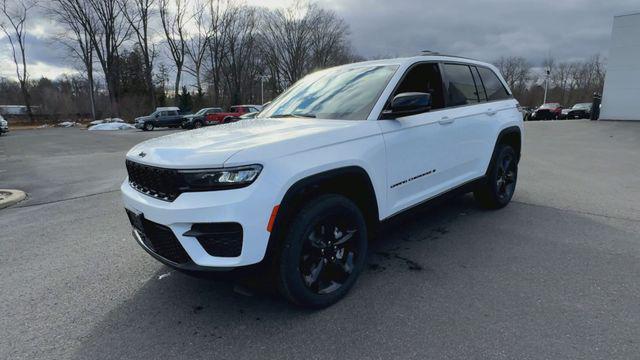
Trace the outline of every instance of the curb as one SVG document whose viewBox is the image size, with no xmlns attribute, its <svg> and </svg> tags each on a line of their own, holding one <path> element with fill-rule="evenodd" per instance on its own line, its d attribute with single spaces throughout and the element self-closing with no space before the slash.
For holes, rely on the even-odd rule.
<svg viewBox="0 0 640 360">
<path fill-rule="evenodd" d="M 25 199 L 26 197 L 26 193 L 22 191 L 18 190 L 10 189 L 0 189 L 0 209 L 2 209 L 13 205 Z"/>
</svg>

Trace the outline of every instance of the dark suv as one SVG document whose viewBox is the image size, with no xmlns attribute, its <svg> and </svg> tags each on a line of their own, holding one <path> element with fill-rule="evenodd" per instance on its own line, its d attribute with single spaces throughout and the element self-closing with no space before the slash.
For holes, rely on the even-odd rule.
<svg viewBox="0 0 640 360">
<path fill-rule="evenodd" d="M 135 127 L 146 131 L 150 131 L 157 127 L 168 127 L 173 128 L 180 127 L 184 119 L 184 115 L 181 115 L 178 107 L 159 107 L 151 114 L 147 116 L 139 117 L 135 119 Z"/>
<path fill-rule="evenodd" d="M 570 109 L 567 115 L 567 119 L 589 119 L 591 116 L 592 103 L 577 103 Z"/>
<path fill-rule="evenodd" d="M 211 114 L 222 113 L 224 109 L 217 107 L 211 107 L 209 108 L 204 108 L 200 110 L 194 114 L 190 115 L 185 115 L 184 120 L 182 124 L 182 128 L 186 129 L 190 129 L 199 128 L 208 125 L 206 121 L 207 115 Z"/>
</svg>

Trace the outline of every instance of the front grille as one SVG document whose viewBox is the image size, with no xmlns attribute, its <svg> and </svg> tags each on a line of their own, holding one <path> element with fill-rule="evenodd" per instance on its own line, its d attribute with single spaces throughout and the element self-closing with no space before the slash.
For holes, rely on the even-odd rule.
<svg viewBox="0 0 640 360">
<path fill-rule="evenodd" d="M 242 250 L 243 234 L 243 230 L 241 225 L 237 223 L 200 223 L 192 225 L 191 231 L 186 232 L 183 236 L 188 236 L 195 237 L 207 253 L 212 256 L 223 257 L 235 257 L 240 256 Z"/>
<path fill-rule="evenodd" d="M 141 164 L 126 159 L 126 164 L 130 185 L 135 189 L 143 193 L 165 201 L 174 201 L 181 193 L 180 189 L 181 179 L 180 175 L 177 170 L 160 168 Z"/>
<path fill-rule="evenodd" d="M 132 224 L 138 231 L 144 244 L 152 251 L 162 257 L 174 263 L 181 264 L 189 262 L 190 258 L 173 233 L 168 227 L 164 226 L 148 220 L 143 217 L 139 217 L 127 210 L 128 216 Z"/>
</svg>

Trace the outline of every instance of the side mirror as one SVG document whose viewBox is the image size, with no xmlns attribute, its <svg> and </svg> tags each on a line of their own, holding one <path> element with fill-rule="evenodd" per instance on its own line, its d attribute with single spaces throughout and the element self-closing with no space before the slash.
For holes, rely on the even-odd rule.
<svg viewBox="0 0 640 360">
<path fill-rule="evenodd" d="M 383 111 L 383 118 L 388 119 L 393 119 L 399 117 L 407 116 L 427 112 L 431 109 L 431 94 L 420 92 L 408 92 L 404 93 L 400 93 L 393 98 L 389 107 Z"/>
</svg>

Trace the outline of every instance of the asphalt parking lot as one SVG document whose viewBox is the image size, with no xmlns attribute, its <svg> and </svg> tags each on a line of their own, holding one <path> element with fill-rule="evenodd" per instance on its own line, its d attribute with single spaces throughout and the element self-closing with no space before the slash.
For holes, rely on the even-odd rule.
<svg viewBox="0 0 640 360">
<path fill-rule="evenodd" d="M 640 123 L 572 121 L 528 122 L 516 196 L 508 207 L 499 211 L 481 211 L 467 195 L 441 205 L 421 208 L 391 221 L 371 246 L 367 269 L 349 295 L 330 309 L 314 312 L 297 309 L 276 297 L 258 292 L 251 297 L 233 291 L 233 284 L 193 278 L 171 271 L 151 258 L 133 241 L 117 188 L 125 175 L 123 155 L 135 143 L 174 131 L 97 133 L 76 129 L 50 129 L 15 131 L 0 139 L 0 187 L 24 189 L 30 197 L 19 205 L 0 211 L 0 329 L 0 359 L 190 358 L 225 359 L 271 358 L 464 359 L 637 359 L 640 349 Z"/>
</svg>

